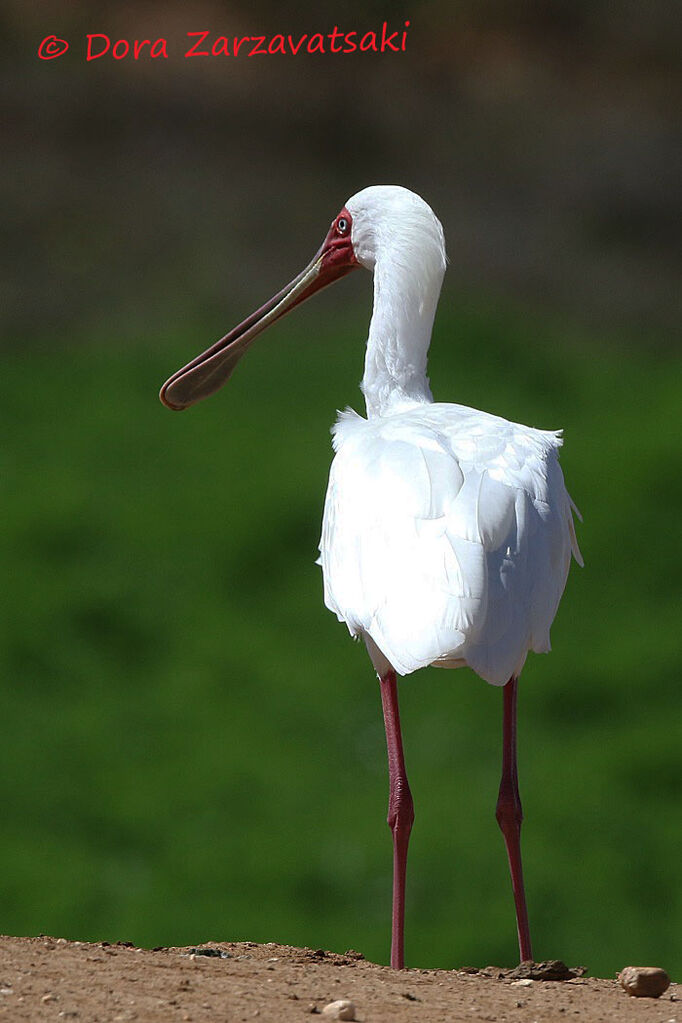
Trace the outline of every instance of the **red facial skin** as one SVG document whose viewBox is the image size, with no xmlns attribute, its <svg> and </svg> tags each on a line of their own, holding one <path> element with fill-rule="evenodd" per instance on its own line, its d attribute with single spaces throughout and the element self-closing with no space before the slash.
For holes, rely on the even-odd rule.
<svg viewBox="0 0 682 1023">
<path fill-rule="evenodd" d="M 257 335 L 268 326 L 320 290 L 359 266 L 351 240 L 352 218 L 345 206 L 333 221 L 325 240 L 308 267 L 281 291 L 216 343 L 169 378 L 161 389 L 160 399 L 170 409 L 181 410 L 212 394 L 227 381 L 238 361 Z M 306 281 L 301 291 L 296 291 Z"/>
<path fill-rule="evenodd" d="M 324 254 L 320 273 L 331 273 L 331 280 L 341 276 L 359 265 L 353 248 L 351 239 L 352 217 L 344 206 L 334 220 L 320 250 Z"/>
<path fill-rule="evenodd" d="M 344 206 L 333 222 L 325 239 L 313 260 L 313 264 L 322 256 L 320 267 L 317 276 L 305 290 L 286 308 L 285 313 L 305 301 L 318 291 L 344 276 L 360 265 L 355 255 L 351 239 L 352 218 Z M 285 294 L 290 286 L 279 295 Z"/>
</svg>

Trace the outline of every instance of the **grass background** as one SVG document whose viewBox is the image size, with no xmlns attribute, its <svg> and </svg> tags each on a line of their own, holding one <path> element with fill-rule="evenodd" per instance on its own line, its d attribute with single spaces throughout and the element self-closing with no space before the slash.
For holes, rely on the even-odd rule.
<svg viewBox="0 0 682 1023">
<path fill-rule="evenodd" d="M 239 938 L 359 950 L 375 960 L 388 959 L 391 839 L 385 823 L 387 784 L 379 695 L 367 655 L 323 607 L 316 555 L 334 408 L 362 404 L 358 390 L 370 290 L 366 279 L 343 317 L 328 317 L 321 297 L 258 342 L 224 393 L 184 415 L 171 415 L 155 399 L 160 382 L 216 335 L 216 324 L 198 321 L 124 345 L 108 333 L 8 352 L 3 366 L 3 540 L 7 605 L 2 622 L 2 741 L 0 745 L 2 928 L 6 933 L 54 933 L 80 939 L 128 939 L 150 945 Z M 527 884 L 536 955 L 587 964 L 594 974 L 608 975 L 627 962 L 656 963 L 682 977 L 680 634 L 679 404 L 682 364 L 672 351 L 624 344 L 526 308 L 449 290 L 437 319 L 430 367 L 436 399 L 472 404 L 536 426 L 565 428 L 564 473 L 585 521 L 579 533 L 587 568 L 573 569 L 553 632 L 553 654 L 528 659 L 520 695 L 520 761 Z M 427 669 L 400 684 L 406 751 L 417 815 L 410 856 L 406 957 L 411 965 L 512 964 L 517 956 L 513 908 L 503 846 L 494 817 L 500 763 L 501 693 L 469 673 Z"/>
</svg>

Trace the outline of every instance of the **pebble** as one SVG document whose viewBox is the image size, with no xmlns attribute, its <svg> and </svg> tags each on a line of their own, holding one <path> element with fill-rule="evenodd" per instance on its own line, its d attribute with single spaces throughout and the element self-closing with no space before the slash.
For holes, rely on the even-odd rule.
<svg viewBox="0 0 682 1023">
<path fill-rule="evenodd" d="M 534 980 L 527 978 L 522 979 L 511 982 L 511 986 L 524 987 L 530 987 L 534 985 Z"/>
<path fill-rule="evenodd" d="M 522 962 L 515 969 L 508 971 L 502 971 L 502 976 L 506 975 L 511 979 L 530 979 L 540 981 L 566 981 L 583 975 L 586 971 L 584 967 L 569 969 L 562 960 L 546 960 L 538 963 L 531 961 Z"/>
<path fill-rule="evenodd" d="M 670 979 L 668 975 L 663 969 L 656 967 L 638 967 L 630 966 L 624 968 L 618 975 L 619 982 L 628 995 L 638 997 L 646 997 L 657 998 L 666 991 L 670 984 Z"/>
<path fill-rule="evenodd" d="M 349 999 L 340 999 L 329 1003 L 322 1009 L 322 1014 L 332 1019 L 351 1021 L 355 1020 L 355 1005 Z"/>
</svg>

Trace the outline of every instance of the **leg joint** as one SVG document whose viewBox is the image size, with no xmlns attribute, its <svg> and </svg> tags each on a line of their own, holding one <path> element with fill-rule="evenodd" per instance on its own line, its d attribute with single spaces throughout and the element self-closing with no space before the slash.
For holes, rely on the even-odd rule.
<svg viewBox="0 0 682 1023">
<path fill-rule="evenodd" d="M 505 832 L 509 829 L 520 829 L 523 818 L 523 813 L 522 806 L 518 791 L 503 782 L 500 788 L 496 809 L 496 818 L 502 831 Z"/>
<path fill-rule="evenodd" d="M 387 821 L 394 834 L 409 835 L 414 821 L 414 806 L 409 786 L 406 782 L 396 784 L 390 795 Z"/>
</svg>

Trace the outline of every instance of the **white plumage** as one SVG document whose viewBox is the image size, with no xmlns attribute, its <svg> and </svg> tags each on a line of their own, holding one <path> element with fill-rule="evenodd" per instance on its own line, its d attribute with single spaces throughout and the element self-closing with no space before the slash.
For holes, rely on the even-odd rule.
<svg viewBox="0 0 682 1023">
<path fill-rule="evenodd" d="M 549 630 L 565 585 L 572 552 L 581 561 L 573 527 L 571 505 L 558 462 L 559 434 L 531 429 L 460 405 L 437 403 L 366 420 L 352 412 L 342 413 L 334 429 L 334 457 L 326 499 L 320 551 L 326 604 L 356 635 L 369 636 L 384 659 L 370 646 L 377 673 L 385 674 L 387 662 L 403 675 L 430 664 L 446 667 L 468 665 L 488 682 L 501 685 L 520 672 L 528 651 L 549 651 Z"/>
<path fill-rule="evenodd" d="M 433 403 L 426 375 L 426 354 L 445 264 L 442 228 L 427 204 L 403 188 L 377 185 L 360 193 L 346 204 L 353 218 L 352 241 L 359 260 L 375 272 L 375 300 L 362 387 L 367 401 L 368 419 L 349 411 L 341 413 L 333 430 L 335 451 L 326 498 L 320 550 L 326 606 L 347 624 L 352 635 L 365 638 L 377 673 L 383 677 L 390 666 L 403 675 L 430 664 L 446 667 L 468 665 L 488 682 L 501 686 L 520 672 L 529 650 L 549 651 L 549 632 L 567 577 L 572 553 L 581 561 L 572 521 L 572 506 L 557 459 L 561 434 L 534 429 L 456 404 Z"/>
<path fill-rule="evenodd" d="M 426 665 L 456 668 L 466 664 L 488 682 L 503 686 L 503 763 L 496 815 L 506 843 L 515 902 L 520 958 L 532 958 L 520 849 L 521 808 L 516 765 L 516 714 L 518 677 L 529 650 L 549 651 L 550 630 L 569 572 L 571 553 L 582 564 L 573 526 L 573 507 L 558 462 L 560 433 L 537 430 L 459 405 L 434 403 L 426 373 L 427 352 L 446 262 L 442 225 L 420 196 L 398 186 L 372 186 L 355 195 L 339 213 L 314 259 L 288 286 L 211 347 L 170 377 L 161 390 L 161 400 L 172 409 L 183 409 L 212 394 L 228 380 L 241 357 L 261 331 L 323 287 L 361 265 L 374 272 L 374 300 L 362 384 L 368 418 L 351 411 L 342 412 L 333 430 L 335 451 L 325 505 L 320 551 L 326 604 L 355 636 L 363 636 L 379 678 L 389 761 L 389 823 L 393 834 L 394 858 L 391 965 L 402 968 L 407 850 L 414 812 L 404 761 L 395 673 L 408 674 Z"/>
</svg>

